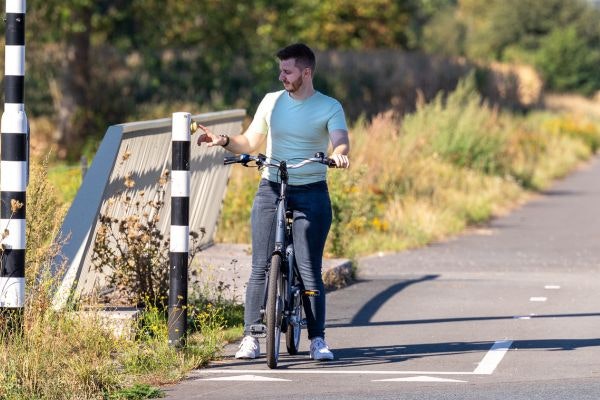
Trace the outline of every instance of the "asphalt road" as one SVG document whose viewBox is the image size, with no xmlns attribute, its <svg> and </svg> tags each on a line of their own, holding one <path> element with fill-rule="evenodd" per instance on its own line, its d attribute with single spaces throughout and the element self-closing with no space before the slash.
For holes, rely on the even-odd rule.
<svg viewBox="0 0 600 400">
<path fill-rule="evenodd" d="M 600 158 L 594 161 L 509 215 L 496 219 L 488 225 L 452 239 L 413 251 L 368 257 L 360 260 L 358 281 L 349 287 L 328 294 L 327 339 L 336 356 L 333 362 L 315 363 L 308 359 L 308 342 L 304 339 L 299 356 L 283 356 L 278 370 L 268 370 L 264 358 L 253 361 L 239 361 L 232 358 L 234 348 L 227 349 L 225 358 L 205 369 L 193 371 L 187 380 L 166 389 L 167 399 L 366 399 L 595 399 L 600 399 L 600 183 Z"/>
</svg>

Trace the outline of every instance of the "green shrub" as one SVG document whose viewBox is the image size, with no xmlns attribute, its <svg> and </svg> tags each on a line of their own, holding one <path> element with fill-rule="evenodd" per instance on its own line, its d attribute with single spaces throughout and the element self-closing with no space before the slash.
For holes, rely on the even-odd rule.
<svg viewBox="0 0 600 400">
<path fill-rule="evenodd" d="M 536 65 L 542 72 L 549 88 L 558 91 L 577 91 L 586 95 L 590 95 L 600 88 L 600 73 L 597 68 L 600 63 L 600 50 L 595 46 L 590 46 L 583 37 L 579 35 L 576 27 L 571 25 L 565 27 L 557 28 L 542 40 L 536 56 Z"/>
<path fill-rule="evenodd" d="M 455 91 L 447 95 L 441 93 L 430 103 L 421 106 L 416 113 L 406 116 L 402 128 L 405 133 L 414 140 L 424 140 L 422 147 L 425 154 L 437 154 L 443 159 L 459 167 L 472 168 L 487 174 L 502 174 L 506 168 L 503 154 L 506 136 L 497 121 L 497 112 L 482 104 L 482 100 L 476 89 L 474 73 L 460 81 Z"/>
</svg>

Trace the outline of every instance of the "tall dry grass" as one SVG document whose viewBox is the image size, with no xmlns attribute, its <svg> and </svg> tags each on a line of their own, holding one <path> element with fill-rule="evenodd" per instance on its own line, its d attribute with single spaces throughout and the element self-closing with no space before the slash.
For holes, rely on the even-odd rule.
<svg viewBox="0 0 600 400">
<path fill-rule="evenodd" d="M 347 170 L 331 170 L 328 179 L 334 215 L 326 250 L 329 256 L 354 257 L 380 251 L 396 251 L 425 244 L 459 232 L 469 225 L 479 224 L 523 201 L 529 192 L 546 188 L 555 178 L 563 176 L 598 150 L 600 137 L 600 121 L 556 113 L 537 111 L 526 115 L 514 114 L 487 105 L 478 94 L 472 76 L 459 84 L 453 93 L 439 95 L 429 103 L 420 102 L 416 112 L 399 118 L 392 112 L 377 115 L 370 122 L 360 118 L 351 129 L 351 168 Z M 255 180 L 243 168 L 235 168 L 226 198 L 221 226 L 236 233 L 234 237 L 220 229 L 219 240 L 250 241 L 247 228 Z"/>
</svg>

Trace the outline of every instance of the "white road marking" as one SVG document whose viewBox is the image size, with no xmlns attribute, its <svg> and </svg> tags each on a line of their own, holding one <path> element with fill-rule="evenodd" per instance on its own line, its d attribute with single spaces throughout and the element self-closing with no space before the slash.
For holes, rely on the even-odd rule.
<svg viewBox="0 0 600 400">
<path fill-rule="evenodd" d="M 543 302 L 547 301 L 547 297 L 530 297 L 530 301 L 533 302 Z"/>
<path fill-rule="evenodd" d="M 557 290 L 561 288 L 561 286 L 557 285 L 546 285 L 544 288 L 544 289 L 549 290 Z"/>
<path fill-rule="evenodd" d="M 490 350 L 486 354 L 475 370 L 472 373 L 477 374 L 491 375 L 494 371 L 505 355 L 509 349 L 513 342 L 512 340 L 504 340 L 500 341 L 496 341 Z"/>
<path fill-rule="evenodd" d="M 461 383 L 465 383 L 468 381 L 444 378 L 440 378 L 427 376 L 413 376 L 415 377 L 397 378 L 386 379 L 376 380 L 372 380 L 372 382 L 441 382 L 448 383 L 446 382 Z"/>
<path fill-rule="evenodd" d="M 223 377 L 216 378 L 200 379 L 206 381 L 246 381 L 263 382 L 267 382 L 269 381 L 274 382 L 291 382 L 287 379 L 275 378 L 265 377 L 254 375 L 241 375 L 237 376 Z"/>
<path fill-rule="evenodd" d="M 262 370 L 251 369 L 247 370 L 243 369 L 209 369 L 196 371 L 198 375 L 207 374 L 222 374 L 226 373 L 243 374 L 253 373 L 268 374 L 291 374 L 295 375 L 304 374 L 317 374 L 340 375 L 354 375 L 358 374 L 371 375 L 474 375 L 474 372 L 459 372 L 455 371 L 451 372 L 429 371 L 401 371 L 369 370 L 331 370 L 323 368 L 312 368 L 310 369 L 284 369 Z"/>
<path fill-rule="evenodd" d="M 436 375 L 488 375 L 492 374 L 512 344 L 513 340 L 502 340 L 495 342 L 474 371 L 470 372 L 460 371 L 399 371 L 371 370 L 349 369 L 340 370 L 320 368 L 294 369 L 266 369 L 262 370 L 252 369 L 239 369 L 209 368 L 195 371 L 194 375 L 201 376 L 207 374 L 259 374 L 263 375 L 268 374 L 279 374 L 283 375 L 288 374 L 298 375 L 311 374 L 342 375 L 415 375 L 419 376 Z M 198 380 L 208 380 L 199 377 Z"/>
</svg>

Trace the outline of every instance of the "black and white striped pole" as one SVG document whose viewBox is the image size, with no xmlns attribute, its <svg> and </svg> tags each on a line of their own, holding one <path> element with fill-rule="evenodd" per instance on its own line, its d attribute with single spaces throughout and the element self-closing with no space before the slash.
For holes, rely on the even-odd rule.
<svg viewBox="0 0 600 400">
<path fill-rule="evenodd" d="M 169 295 L 168 318 L 168 336 L 169 344 L 173 346 L 180 346 L 184 344 L 187 325 L 188 272 L 189 236 L 189 204 L 190 182 L 190 131 L 191 113 L 179 112 L 172 115 L 172 160 L 171 183 L 171 210 Z"/>
<path fill-rule="evenodd" d="M 25 22 L 26 0 L 6 0 L 5 74 L 4 84 L 5 92 L 5 103 L 1 121 L 0 180 L 0 232 L 2 236 L 2 255 L 0 269 L 0 309 L 22 309 L 25 301 L 25 268 L 26 194 L 28 163 L 28 123 L 24 108 L 25 37 Z"/>
</svg>

